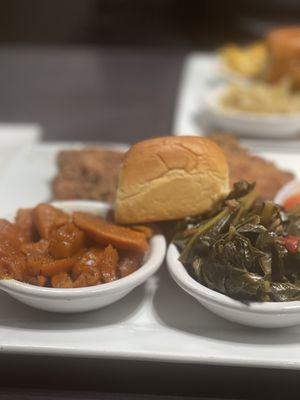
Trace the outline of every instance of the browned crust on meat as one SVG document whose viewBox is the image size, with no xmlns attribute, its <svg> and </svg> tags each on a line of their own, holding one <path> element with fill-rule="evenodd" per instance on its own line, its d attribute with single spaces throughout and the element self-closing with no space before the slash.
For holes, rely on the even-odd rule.
<svg viewBox="0 0 300 400">
<path fill-rule="evenodd" d="M 231 186 L 235 182 L 243 179 L 252 182 L 256 182 L 256 187 L 260 197 L 263 200 L 272 200 L 275 196 L 279 189 L 294 178 L 294 175 L 290 172 L 279 169 L 274 163 L 266 160 L 258 156 L 252 155 L 249 150 L 241 146 L 237 138 L 231 134 L 225 133 L 218 133 L 210 136 L 210 139 L 214 140 L 223 150 L 226 156 L 229 167 L 229 173 Z"/>
<path fill-rule="evenodd" d="M 99 148 L 93 149 L 87 149 L 79 150 L 69 150 L 58 152 L 57 161 L 58 172 L 52 182 L 53 195 L 55 199 L 76 199 L 99 200 L 111 203 L 114 201 L 116 192 L 119 171 L 123 157 L 123 153 L 116 151 Z"/>
</svg>

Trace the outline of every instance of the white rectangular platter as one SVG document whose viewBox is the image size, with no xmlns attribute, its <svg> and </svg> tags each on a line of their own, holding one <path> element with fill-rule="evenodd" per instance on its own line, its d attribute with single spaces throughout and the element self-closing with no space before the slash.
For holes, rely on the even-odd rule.
<svg viewBox="0 0 300 400">
<path fill-rule="evenodd" d="M 98 357 L 211 364 L 300 369 L 300 327 L 278 330 L 262 330 L 243 327 L 225 321 L 202 308 L 198 302 L 183 291 L 174 283 L 163 265 L 159 273 L 119 302 L 98 311 L 75 315 L 64 315 L 52 314 L 32 309 L 14 300 L 4 293 L 0 292 L 0 352 L 69 356 Z M 58 150 L 67 145 L 44 144 L 34 146 L 21 153 L 7 169 L 0 181 L 1 216 L 5 216 L 6 211 L 50 199 L 50 182 L 55 172 L 55 157 Z M 299 175 L 300 161 L 296 155 L 268 153 L 267 157 L 274 160 L 280 165 L 290 169 Z"/>
</svg>

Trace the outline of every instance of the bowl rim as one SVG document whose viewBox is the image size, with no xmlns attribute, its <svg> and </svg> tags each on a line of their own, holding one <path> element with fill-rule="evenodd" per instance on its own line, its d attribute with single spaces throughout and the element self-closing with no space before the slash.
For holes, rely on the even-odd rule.
<svg viewBox="0 0 300 400">
<path fill-rule="evenodd" d="M 112 282 L 91 286 L 79 288 L 57 288 L 41 287 L 11 279 L 6 279 L 0 280 L 0 289 L 10 293 L 16 293 L 32 297 L 54 299 L 67 299 L 69 300 L 82 297 L 92 297 L 99 294 L 108 295 L 118 291 L 120 292 L 130 290 L 142 283 L 152 275 L 160 266 L 165 258 L 166 248 L 166 238 L 159 232 L 150 239 L 150 248 L 146 255 L 145 261 L 138 270 L 127 276 Z M 99 212 L 99 214 L 104 215 L 112 208 L 110 204 L 98 201 L 74 200 L 68 200 L 66 201 L 57 201 L 48 203 L 58 208 L 60 207 L 66 211 L 80 210 L 95 213 Z M 12 212 L 9 216 L 3 217 L 12 219 Z"/>
<path fill-rule="evenodd" d="M 231 86 L 228 84 L 222 84 L 210 90 L 208 95 L 205 100 L 205 106 L 208 111 L 225 118 L 230 118 L 236 120 L 251 122 L 274 124 L 280 123 L 284 124 L 288 122 L 291 123 L 295 123 L 300 122 L 300 111 L 295 111 L 288 113 L 260 113 L 248 111 L 241 111 L 236 109 L 223 107 L 223 106 L 217 103 L 220 97 Z"/>
<path fill-rule="evenodd" d="M 171 243 L 168 248 L 166 257 L 168 269 L 171 275 L 181 288 L 198 298 L 200 298 L 211 304 L 216 304 L 224 308 L 231 309 L 242 312 L 246 312 L 252 314 L 279 314 L 300 312 L 300 301 L 278 302 L 253 302 L 245 303 L 211 289 L 203 285 L 190 276 L 182 263 L 178 260 L 179 252 L 175 244 Z"/>
</svg>

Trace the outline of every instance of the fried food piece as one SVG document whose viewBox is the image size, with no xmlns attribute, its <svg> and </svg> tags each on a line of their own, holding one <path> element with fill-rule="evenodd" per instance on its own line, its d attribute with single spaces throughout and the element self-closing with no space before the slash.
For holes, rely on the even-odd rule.
<svg viewBox="0 0 300 400">
<path fill-rule="evenodd" d="M 102 278 L 105 283 L 111 282 L 117 279 L 117 266 L 119 258 L 119 256 L 117 250 L 115 249 L 110 245 L 104 249 L 102 256 L 101 266 L 101 270 Z"/>
<path fill-rule="evenodd" d="M 52 182 L 53 194 L 56 199 L 81 199 L 102 200 L 111 203 L 114 201 L 116 192 L 119 172 L 124 153 L 117 151 L 100 148 L 87 149 L 80 150 L 69 150 L 59 152 L 57 158 L 58 173 Z"/>
<path fill-rule="evenodd" d="M 57 259 L 70 257 L 77 253 L 83 249 L 85 244 L 85 234 L 80 230 L 72 223 L 68 223 L 70 224 L 63 225 L 56 230 L 52 232 L 49 244 L 49 251 L 51 255 Z"/>
<path fill-rule="evenodd" d="M 70 277 L 67 273 L 63 272 L 60 273 L 53 276 L 52 275 L 51 281 L 52 287 L 57 288 L 71 288 L 73 287 L 73 283 Z"/>
<path fill-rule="evenodd" d="M 59 227 L 68 223 L 69 219 L 68 215 L 62 211 L 48 204 L 42 203 L 33 209 L 33 218 L 34 224 L 41 238 L 45 239 L 49 239 L 53 230 L 59 228 Z"/>
<path fill-rule="evenodd" d="M 229 44 L 220 50 L 220 54 L 226 66 L 231 70 L 245 77 L 250 78 L 256 78 L 262 76 L 268 60 L 268 54 L 267 47 L 265 42 L 255 42 L 249 45 L 241 47 L 234 44 Z"/>
<path fill-rule="evenodd" d="M 139 268 L 142 263 L 143 259 L 143 254 L 131 251 L 125 251 L 127 252 L 122 252 L 118 266 L 119 275 L 120 277 L 124 277 L 129 275 L 134 272 Z"/>
<path fill-rule="evenodd" d="M 98 284 L 102 282 L 102 277 L 101 270 L 103 255 L 103 249 L 97 249 L 93 248 L 86 251 L 79 259 L 74 266 L 72 270 L 72 277 L 74 281 L 74 287 L 90 286 Z"/>
<path fill-rule="evenodd" d="M 111 244 L 117 248 L 128 250 L 133 250 L 143 252 L 147 251 L 149 247 L 144 234 L 133 230 L 129 228 L 113 224 L 99 217 L 94 216 L 94 215 L 82 212 L 73 212 L 73 221 L 76 226 L 81 229 L 91 238 L 98 243 L 105 245 Z"/>
<path fill-rule="evenodd" d="M 295 177 L 292 173 L 280 169 L 273 163 L 258 156 L 252 155 L 247 149 L 240 145 L 239 141 L 232 134 L 222 133 L 209 136 L 209 138 L 215 141 L 223 150 L 228 161 L 230 182 L 231 186 L 236 182 L 241 180 L 245 180 L 249 182 L 256 182 L 256 189 L 261 200 L 272 200 L 275 196 L 279 189 Z"/>
<path fill-rule="evenodd" d="M 265 73 L 265 78 L 272 83 L 288 77 L 291 81 L 294 88 L 299 90 L 300 86 L 300 68 L 299 70 L 300 60 L 299 44 L 300 42 L 300 31 L 299 26 L 282 26 L 270 31 L 266 38 L 266 42 L 269 55 L 269 61 Z"/>
<path fill-rule="evenodd" d="M 37 234 L 34 224 L 33 217 L 33 209 L 29 208 L 25 208 L 27 209 L 19 209 L 17 212 L 15 220 L 15 224 L 18 226 L 21 231 L 24 243 L 29 242 L 33 242 Z"/>
</svg>

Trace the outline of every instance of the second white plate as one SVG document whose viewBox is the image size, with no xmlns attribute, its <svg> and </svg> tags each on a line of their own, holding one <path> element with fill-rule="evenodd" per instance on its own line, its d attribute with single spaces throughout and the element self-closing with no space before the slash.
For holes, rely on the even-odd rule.
<svg viewBox="0 0 300 400">
<path fill-rule="evenodd" d="M 220 70 L 217 58 L 213 53 L 191 53 L 185 60 L 178 92 L 173 124 L 173 134 L 178 135 L 204 135 L 209 130 L 207 125 L 208 121 L 205 115 L 205 101 L 209 96 L 212 90 L 220 86 L 224 81 L 224 76 Z M 280 152 L 285 151 L 300 152 L 300 139 L 280 140 L 274 141 L 259 139 L 250 139 L 242 140 L 243 143 L 256 152 L 266 149 Z M 285 135 L 275 134 L 276 138 L 286 139 Z"/>
</svg>

